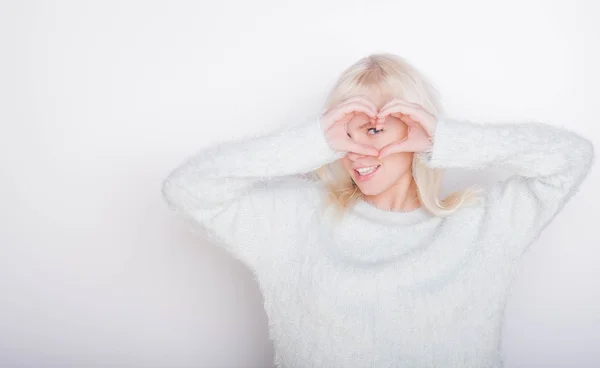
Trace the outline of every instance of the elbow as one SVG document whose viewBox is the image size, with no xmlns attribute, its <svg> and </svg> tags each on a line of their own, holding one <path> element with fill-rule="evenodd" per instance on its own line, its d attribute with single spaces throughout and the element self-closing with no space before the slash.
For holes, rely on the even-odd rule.
<svg viewBox="0 0 600 368">
<path fill-rule="evenodd" d="M 183 202 L 184 192 L 180 184 L 179 183 L 178 178 L 173 172 L 161 182 L 161 193 L 164 200 L 170 209 L 175 209 L 180 208 Z"/>
<path fill-rule="evenodd" d="M 171 177 L 168 177 L 162 181 L 161 186 L 161 192 L 163 199 L 170 208 L 174 208 L 175 206 L 175 198 L 176 198 L 174 185 L 170 178 Z"/>
<path fill-rule="evenodd" d="M 588 139 L 579 135 L 575 135 L 571 143 L 570 147 L 566 148 L 570 151 L 566 155 L 568 162 L 568 168 L 566 172 L 556 175 L 556 177 L 560 179 L 560 186 L 563 190 L 568 189 L 567 198 L 576 192 L 577 192 L 581 184 L 587 177 L 595 160 L 595 148 L 592 142 Z"/>
<path fill-rule="evenodd" d="M 588 158 L 589 162 L 589 166 L 591 167 L 595 161 L 596 156 L 595 152 L 595 148 L 594 145 L 591 140 L 586 139 L 586 157 Z"/>
<path fill-rule="evenodd" d="M 560 147 L 561 158 L 565 160 L 570 171 L 579 176 L 588 172 L 595 161 L 595 147 L 591 140 L 580 134 L 572 130 L 568 130 L 563 128 L 560 132 L 563 138 L 563 143 Z"/>
<path fill-rule="evenodd" d="M 591 140 L 580 136 L 578 136 L 579 139 L 577 143 L 577 151 L 579 154 L 575 159 L 579 161 L 577 166 L 581 167 L 582 174 L 585 175 L 589 172 L 595 161 L 595 148 Z"/>
<path fill-rule="evenodd" d="M 161 192 L 163 197 L 169 208 L 178 211 L 189 211 L 199 206 L 200 202 L 196 195 L 192 195 L 193 188 L 190 182 L 189 176 L 186 176 L 182 170 L 176 169 L 167 176 L 161 183 Z"/>
</svg>

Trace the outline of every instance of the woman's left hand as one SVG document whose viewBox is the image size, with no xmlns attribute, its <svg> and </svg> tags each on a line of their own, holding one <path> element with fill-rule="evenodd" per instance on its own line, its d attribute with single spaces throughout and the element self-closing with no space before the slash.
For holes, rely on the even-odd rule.
<svg viewBox="0 0 600 368">
<path fill-rule="evenodd" d="M 385 104 L 380 110 L 376 117 L 376 125 L 384 125 L 385 117 L 389 115 L 397 118 L 408 125 L 408 131 L 407 135 L 403 140 L 389 144 L 381 148 L 378 158 L 381 159 L 394 153 L 405 152 L 425 152 L 432 146 L 432 139 L 437 126 L 437 118 L 425 110 L 421 105 L 396 98 Z"/>
</svg>

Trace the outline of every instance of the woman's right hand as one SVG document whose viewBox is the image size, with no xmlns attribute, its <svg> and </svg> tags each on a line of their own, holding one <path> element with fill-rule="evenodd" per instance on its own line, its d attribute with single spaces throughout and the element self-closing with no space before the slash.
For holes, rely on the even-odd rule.
<svg viewBox="0 0 600 368">
<path fill-rule="evenodd" d="M 378 112 L 377 107 L 370 101 L 363 97 L 354 97 L 345 100 L 336 105 L 331 108 L 320 117 L 320 122 L 327 142 L 332 149 L 342 152 L 352 152 L 365 155 L 379 156 L 379 150 L 374 147 L 357 143 L 350 137 L 346 129 L 347 123 L 356 116 L 357 113 L 364 113 L 375 120 Z"/>
</svg>

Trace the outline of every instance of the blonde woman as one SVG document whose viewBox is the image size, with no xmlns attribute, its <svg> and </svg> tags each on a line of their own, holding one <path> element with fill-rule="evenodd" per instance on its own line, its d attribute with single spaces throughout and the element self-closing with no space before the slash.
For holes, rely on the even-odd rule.
<svg viewBox="0 0 600 368">
<path fill-rule="evenodd" d="M 206 233 L 252 270 L 262 290 L 277 367 L 378 367 L 501 367 L 500 347 L 502 315 L 508 288 L 520 256 L 579 188 L 593 163 L 594 149 L 590 141 L 570 131 L 540 123 L 506 124 L 481 124 L 444 117 L 434 89 L 417 70 L 397 55 L 376 53 L 358 61 L 343 72 L 329 96 L 322 115 L 266 136 L 223 144 L 202 151 L 186 160 L 164 180 L 162 191 L 170 207 L 183 215 L 198 229 Z M 508 168 L 515 174 L 481 192 L 472 187 L 440 199 L 439 188 L 443 168 L 481 169 L 492 166 Z"/>
</svg>

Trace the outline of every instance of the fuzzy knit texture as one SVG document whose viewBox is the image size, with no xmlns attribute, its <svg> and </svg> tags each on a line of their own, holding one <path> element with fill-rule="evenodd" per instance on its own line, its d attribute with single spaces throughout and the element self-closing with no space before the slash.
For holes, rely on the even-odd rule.
<svg viewBox="0 0 600 368">
<path fill-rule="evenodd" d="M 322 183 L 308 180 L 301 175 L 343 157 L 345 153 L 334 151 L 326 142 L 319 117 L 266 135 L 217 145 L 196 153 L 171 172 L 162 184 L 162 192 L 169 207 L 186 218 L 191 226 L 221 246 L 252 270 L 264 298 L 264 306 L 269 322 L 269 333 L 275 348 L 274 364 L 279 368 L 444 367 L 503 367 L 500 351 L 503 312 L 510 285 L 520 256 L 579 189 L 594 161 L 594 148 L 589 140 L 571 131 L 542 123 L 486 124 L 440 117 L 430 151 L 426 153 L 427 165 L 437 168 L 482 169 L 493 166 L 509 169 L 514 175 L 497 182 L 485 191 L 479 204 L 462 207 L 446 218 L 432 215 L 422 207 L 408 212 L 383 211 L 362 200 L 348 209 L 342 221 L 336 222 L 329 211 L 322 211 L 325 190 Z"/>
</svg>

